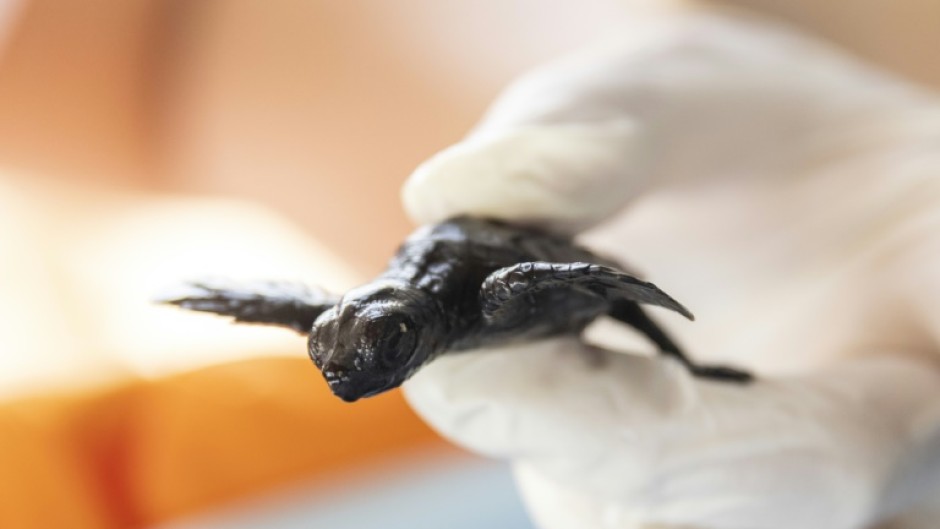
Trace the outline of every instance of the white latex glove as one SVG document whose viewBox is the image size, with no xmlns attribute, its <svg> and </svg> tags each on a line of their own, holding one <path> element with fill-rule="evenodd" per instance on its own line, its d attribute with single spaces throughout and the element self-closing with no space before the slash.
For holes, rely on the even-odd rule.
<svg viewBox="0 0 940 529">
<path fill-rule="evenodd" d="M 610 219 L 583 238 L 590 246 L 629 262 L 698 315 L 693 324 L 665 312 L 656 315 L 696 360 L 740 365 L 755 370 L 760 380 L 746 386 L 695 379 L 671 359 L 590 350 L 575 339 L 546 341 L 515 348 L 449 356 L 433 362 L 405 387 L 412 406 L 441 433 L 473 451 L 513 460 L 524 497 L 537 523 L 543 528 L 688 527 L 715 529 L 846 529 L 866 527 L 921 508 L 940 482 L 940 372 L 936 356 L 940 330 L 940 104 L 933 96 L 855 62 L 807 38 L 753 20 L 698 16 L 627 29 L 630 36 L 566 58 L 522 78 L 505 92 L 471 136 L 422 164 L 403 189 L 404 203 L 417 222 L 432 222 L 460 212 L 536 221 L 574 233 Z"/>
</svg>

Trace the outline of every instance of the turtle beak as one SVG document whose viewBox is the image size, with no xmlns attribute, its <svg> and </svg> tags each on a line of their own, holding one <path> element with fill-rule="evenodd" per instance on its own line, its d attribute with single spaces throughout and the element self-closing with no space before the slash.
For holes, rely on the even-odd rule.
<svg viewBox="0 0 940 529">
<path fill-rule="evenodd" d="M 362 398 L 374 396 L 390 389 L 384 380 L 371 377 L 367 378 L 362 376 L 359 372 L 347 368 L 334 362 L 328 362 L 323 369 L 323 375 L 334 395 L 347 402 L 353 402 Z"/>
<path fill-rule="evenodd" d="M 347 402 L 353 402 L 359 398 L 359 394 L 351 382 L 349 371 L 344 367 L 334 362 L 328 362 L 322 366 L 322 373 L 331 391 L 338 397 Z"/>
</svg>

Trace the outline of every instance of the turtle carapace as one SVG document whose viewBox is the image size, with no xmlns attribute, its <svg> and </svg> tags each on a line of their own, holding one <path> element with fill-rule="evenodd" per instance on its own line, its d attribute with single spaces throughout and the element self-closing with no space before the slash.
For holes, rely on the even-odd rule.
<svg viewBox="0 0 940 529">
<path fill-rule="evenodd" d="M 301 284 L 282 282 L 193 282 L 161 300 L 187 309 L 230 316 L 239 322 L 280 325 L 308 335 L 308 353 L 335 395 L 350 402 L 398 387 L 425 364 L 446 353 L 566 334 L 580 334 L 593 319 L 605 314 L 634 327 L 655 343 L 662 352 L 676 358 L 698 376 L 734 381 L 749 381 L 748 373 L 722 366 L 703 366 L 693 363 L 655 322 L 649 318 L 639 304 L 663 306 L 692 320 L 690 312 L 662 290 L 623 271 L 620 266 L 579 246 L 569 238 L 500 221 L 469 217 L 459 217 L 418 229 L 400 247 L 383 274 L 371 282 L 339 296 L 331 296 Z"/>
</svg>

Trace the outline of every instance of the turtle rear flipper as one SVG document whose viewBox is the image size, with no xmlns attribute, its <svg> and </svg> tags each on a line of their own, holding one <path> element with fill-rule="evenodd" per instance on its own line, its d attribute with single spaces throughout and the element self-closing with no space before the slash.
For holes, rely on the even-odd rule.
<svg viewBox="0 0 940 529">
<path fill-rule="evenodd" d="M 715 365 L 702 365 L 691 360 L 662 328 L 646 314 L 644 310 L 637 303 L 626 300 L 616 300 L 611 304 L 611 308 L 608 314 L 612 317 L 635 328 L 656 344 L 662 353 L 676 359 L 689 369 L 691 373 L 698 377 L 739 382 L 748 382 L 754 377 L 748 372 L 725 366 Z"/>
<path fill-rule="evenodd" d="M 315 319 L 338 302 L 340 298 L 300 283 L 279 281 L 232 282 L 219 280 L 189 282 L 159 295 L 155 298 L 156 302 L 175 305 L 189 310 L 213 313 L 231 317 L 238 322 L 277 325 L 289 328 L 302 334 L 308 334 Z"/>
</svg>

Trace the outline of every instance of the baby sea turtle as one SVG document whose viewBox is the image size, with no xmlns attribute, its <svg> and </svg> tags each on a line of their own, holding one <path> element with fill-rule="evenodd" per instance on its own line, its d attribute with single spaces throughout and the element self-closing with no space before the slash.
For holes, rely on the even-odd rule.
<svg viewBox="0 0 940 529">
<path fill-rule="evenodd" d="M 444 353 L 582 332 L 593 319 L 605 314 L 630 325 L 648 337 L 664 353 L 677 359 L 697 376 L 744 382 L 751 377 L 745 372 L 722 366 L 704 366 L 693 363 L 658 325 L 649 318 L 638 303 L 662 306 L 693 320 L 691 312 L 658 288 L 623 271 L 614 263 L 574 244 L 570 238 L 500 221 L 469 217 L 459 217 L 418 229 L 400 247 L 383 274 L 371 282 L 339 296 L 331 296 L 302 284 L 283 282 L 256 282 L 237 284 L 222 282 L 192 282 L 183 291 L 159 300 L 185 308 L 230 316 L 239 322 L 280 325 L 308 335 L 308 353 L 335 395 L 348 402 L 396 388 L 423 366 Z"/>
</svg>

